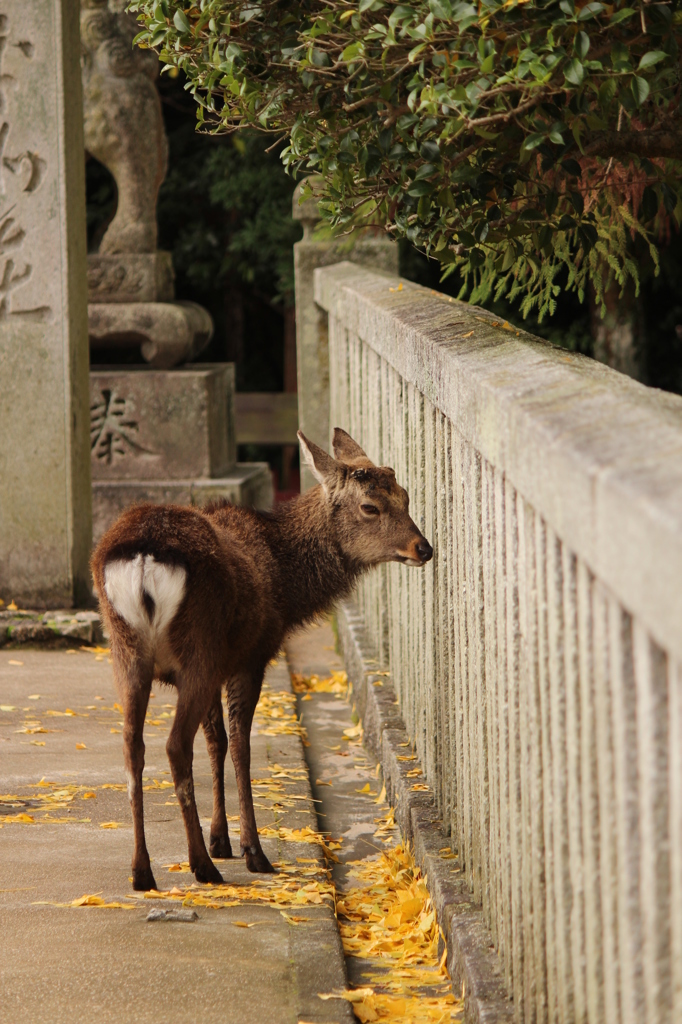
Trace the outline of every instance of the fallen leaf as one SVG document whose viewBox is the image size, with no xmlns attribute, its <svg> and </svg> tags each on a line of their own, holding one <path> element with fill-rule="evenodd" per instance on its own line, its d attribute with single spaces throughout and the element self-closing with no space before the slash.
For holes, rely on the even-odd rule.
<svg viewBox="0 0 682 1024">
<path fill-rule="evenodd" d="M 375 858 L 352 862 L 352 876 L 358 879 L 359 885 L 337 895 L 336 910 L 345 954 L 376 965 L 376 973 L 365 973 L 372 986 L 321 994 L 322 999 L 343 998 L 351 1002 L 356 1018 L 361 1021 L 390 1021 L 424 1024 L 454 1020 L 463 1004 L 453 996 L 446 969 L 447 947 L 440 958 L 438 952 L 440 932 L 425 881 L 408 848 L 400 844 Z M 392 809 L 386 817 L 390 821 L 394 813 Z"/>
<path fill-rule="evenodd" d="M 29 695 L 27 699 L 32 700 L 38 700 L 40 699 L 40 695 L 39 694 L 35 694 L 33 695 Z"/>
<path fill-rule="evenodd" d="M 370 791 L 370 784 L 366 782 L 365 786 L 360 789 L 356 789 L 355 792 L 358 793 L 369 793 Z"/>
<path fill-rule="evenodd" d="M 254 927 L 258 922 L 249 922 L 249 923 L 239 920 L 235 921 L 230 921 L 231 924 L 237 927 L 243 928 L 247 928 Z"/>
<path fill-rule="evenodd" d="M 17 660 L 11 659 L 8 662 L 9 665 L 18 666 L 23 666 L 25 662 Z M 7 606 L 10 607 L 11 609 L 11 606 Z"/>
<path fill-rule="evenodd" d="M 106 822 L 100 824 L 100 828 L 105 829 L 116 829 L 122 827 L 122 823 L 114 821 Z"/>
<path fill-rule="evenodd" d="M 280 909 L 280 914 L 290 923 L 293 925 L 298 925 L 312 921 L 310 918 L 302 917 L 295 915 L 289 915 L 284 911 Z"/>
<path fill-rule="evenodd" d="M 41 741 L 32 740 L 30 743 L 37 746 L 43 747 L 46 745 L 45 741 Z"/>
<path fill-rule="evenodd" d="M 16 706 L 6 705 L 0 705 L 0 711 L 9 712 L 11 712 L 16 710 Z"/>
<path fill-rule="evenodd" d="M 68 903 L 63 903 L 48 901 L 36 901 L 31 905 L 49 905 L 59 907 L 74 907 L 78 908 L 83 907 L 93 907 L 105 909 L 136 909 L 137 903 L 124 903 L 117 901 L 113 901 L 109 902 L 103 899 L 99 893 L 91 895 L 85 895 Z"/>
<path fill-rule="evenodd" d="M 312 692 L 323 693 L 331 693 L 342 696 L 347 695 L 349 687 L 347 674 L 343 671 L 333 671 L 329 677 L 321 678 L 317 675 L 305 676 L 299 673 L 292 673 L 291 678 L 293 692 L 308 694 Z"/>
<path fill-rule="evenodd" d="M 86 745 L 83 743 L 76 743 L 76 749 L 79 750 L 83 750 L 87 749 Z"/>
</svg>

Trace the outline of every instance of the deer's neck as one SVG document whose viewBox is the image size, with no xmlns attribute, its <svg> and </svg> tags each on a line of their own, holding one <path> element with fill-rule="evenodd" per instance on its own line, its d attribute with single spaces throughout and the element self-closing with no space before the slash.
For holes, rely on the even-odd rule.
<svg viewBox="0 0 682 1024">
<path fill-rule="evenodd" d="M 348 559 L 343 553 L 337 541 L 332 514 L 318 486 L 297 498 L 278 507 L 272 518 L 276 533 L 273 546 L 278 571 L 282 610 L 289 627 L 299 624 L 326 610 L 339 598 L 348 594 L 365 567 Z"/>
</svg>

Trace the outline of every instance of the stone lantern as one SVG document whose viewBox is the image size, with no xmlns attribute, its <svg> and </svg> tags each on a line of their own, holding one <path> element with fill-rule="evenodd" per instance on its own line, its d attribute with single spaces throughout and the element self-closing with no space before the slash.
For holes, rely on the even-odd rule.
<svg viewBox="0 0 682 1024">
<path fill-rule="evenodd" d="M 234 364 L 189 364 L 210 342 L 214 328 L 209 313 L 197 303 L 175 300 L 171 255 L 157 249 L 156 207 L 159 188 L 166 173 L 168 147 L 157 88 L 158 61 L 155 55 L 132 46 L 137 27 L 134 18 L 125 12 L 125 0 L 81 0 L 81 30 L 85 149 L 111 172 L 116 184 L 119 204 L 96 253 L 88 255 L 88 324 L 91 354 L 136 348 L 145 362 L 142 366 L 98 368 L 90 372 L 93 499 L 93 530 L 95 541 L 123 508 L 136 501 L 196 503 L 219 497 L 267 508 L 272 501 L 272 486 L 267 464 L 237 464 L 234 419 Z"/>
</svg>

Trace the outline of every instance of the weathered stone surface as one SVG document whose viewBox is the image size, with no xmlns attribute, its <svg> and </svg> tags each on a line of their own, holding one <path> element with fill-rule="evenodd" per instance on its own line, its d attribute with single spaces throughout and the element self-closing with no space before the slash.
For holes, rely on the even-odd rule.
<svg viewBox="0 0 682 1024">
<path fill-rule="evenodd" d="M 126 0 L 81 0 L 81 35 L 83 50 L 83 87 L 85 148 L 112 173 L 117 185 L 118 203 L 116 213 L 99 247 L 101 253 L 154 253 L 157 238 L 156 205 L 158 190 L 166 172 L 168 147 L 165 134 L 160 100 L 155 85 L 159 64 L 155 54 L 132 46 L 132 40 L 138 29 L 134 16 L 125 13 Z"/>
<path fill-rule="evenodd" d="M 213 334 L 213 324 L 209 312 L 196 303 L 184 301 L 171 302 L 102 303 L 90 304 L 88 308 L 88 328 L 91 348 L 95 350 L 99 347 L 126 347 L 140 345 L 143 358 L 155 368 L 167 369 L 194 358 L 207 346 Z"/>
<path fill-rule="evenodd" d="M 0 610 L 0 647 L 9 645 L 16 646 L 23 644 L 58 645 L 69 645 L 76 641 L 94 644 L 102 642 L 103 636 L 99 614 L 94 611 L 82 611 L 60 610 L 44 613 L 20 610 L 16 611 Z"/>
<path fill-rule="evenodd" d="M 86 245 L 78 6 L 68 0 L 0 0 L 0 99 L 2 106 L 0 182 L 0 495 L 0 597 L 34 607 L 65 607 L 89 595 L 90 512 L 90 470 L 88 448 L 88 360 L 86 303 Z"/>
<path fill-rule="evenodd" d="M 514 1006 L 507 996 L 504 977 L 481 906 L 472 897 L 459 858 L 442 859 L 450 845 L 431 794 L 413 791 L 414 779 L 409 773 L 415 762 L 405 760 L 405 750 L 411 742 L 397 707 L 396 692 L 386 673 L 377 671 L 379 660 L 366 632 L 362 618 L 352 601 L 343 601 L 337 608 L 338 639 L 362 720 L 365 744 L 380 762 L 388 800 L 394 808 L 403 839 L 411 843 L 415 858 L 424 873 L 448 950 L 447 965 L 454 992 L 465 994 L 465 1024 L 513 1024 Z"/>
<path fill-rule="evenodd" d="M 517 1021 L 656 1021 L 671 1024 L 682 1019 L 682 399 L 650 389 L 600 364 L 527 335 L 491 313 L 405 281 L 346 263 L 316 271 L 315 299 L 329 315 L 329 358 L 333 420 L 360 440 L 370 457 L 392 466 L 410 492 L 412 515 L 434 546 L 434 560 L 420 573 L 383 565 L 359 584 L 356 595 L 378 667 L 390 679 L 425 779 L 418 802 L 392 754 L 387 790 L 429 877 L 437 907 L 450 886 L 437 867 L 433 817 L 441 817 L 462 869 L 462 883 L 451 907 L 449 961 L 452 977 L 464 979 L 471 1019 L 504 1021 L 502 1013 L 484 1014 L 483 998 L 506 992 Z M 366 687 L 365 738 L 376 736 L 381 711 L 360 665 L 357 688 Z M 501 957 L 488 982 L 476 983 L 474 971 L 492 957 L 491 940 Z"/>
<path fill-rule="evenodd" d="M 90 375 L 92 476 L 94 480 L 184 480 L 202 477 L 222 477 L 235 466 L 236 446 L 234 431 L 234 364 L 206 364 L 199 367 L 166 371 L 139 369 L 94 370 Z"/>
<path fill-rule="evenodd" d="M 326 445 L 330 435 L 329 408 L 329 363 L 326 313 L 315 304 L 313 276 L 315 269 L 350 259 L 356 264 L 380 271 L 398 273 L 398 249 L 396 244 L 385 236 L 365 234 L 351 244 L 348 240 L 328 241 L 315 241 L 314 229 L 319 220 L 316 200 L 311 199 L 299 204 L 300 184 L 294 192 L 292 215 L 303 223 L 304 237 L 294 247 L 298 392 L 298 412 L 300 429 L 315 443 Z M 309 469 L 303 465 L 301 472 L 301 491 L 306 490 L 316 483 Z"/>
<path fill-rule="evenodd" d="M 239 463 L 221 478 L 203 478 L 180 480 L 153 481 L 141 480 L 109 481 L 96 480 L 93 484 L 93 535 L 95 544 L 106 530 L 126 508 L 139 503 L 194 505 L 202 506 L 213 500 L 225 499 L 235 504 L 265 509 L 272 507 L 274 495 L 271 472 L 267 463 Z"/>
<path fill-rule="evenodd" d="M 139 303 L 171 302 L 174 297 L 174 275 L 171 254 L 162 250 L 154 253 L 88 254 L 88 303 Z"/>
<path fill-rule="evenodd" d="M 405 280 L 400 290 L 383 275 L 369 275 L 352 263 L 316 274 L 316 300 L 357 335 L 454 423 L 465 441 L 500 470 L 573 551 L 580 552 L 592 572 L 643 622 L 661 647 L 682 660 L 682 397 L 648 388 L 580 354 L 568 352 L 522 331 L 517 331 L 488 311 L 473 307 Z"/>
</svg>

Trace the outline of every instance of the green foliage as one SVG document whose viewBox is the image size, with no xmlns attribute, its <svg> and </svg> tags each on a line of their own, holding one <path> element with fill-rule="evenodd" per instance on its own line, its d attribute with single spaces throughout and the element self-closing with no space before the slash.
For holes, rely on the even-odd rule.
<svg viewBox="0 0 682 1024">
<path fill-rule="evenodd" d="M 634 237 L 646 244 L 655 263 L 657 234 L 679 224 L 682 208 L 679 161 L 682 157 L 682 124 L 679 113 L 679 50 L 682 16 L 677 3 L 576 2 L 569 0 L 483 0 L 476 5 L 458 0 L 358 0 L 132 0 L 142 27 L 137 43 L 155 49 L 166 67 L 182 69 L 197 103 L 199 123 L 212 133 L 255 125 L 288 138 L 283 158 L 290 171 L 318 174 L 325 215 L 339 231 L 377 222 L 439 260 L 446 274 L 457 269 L 472 300 L 519 298 L 523 312 L 553 313 L 562 277 L 582 298 L 590 281 L 599 301 L 615 280 L 623 288 L 630 276 L 638 285 L 638 269 L 629 252 Z"/>
</svg>

